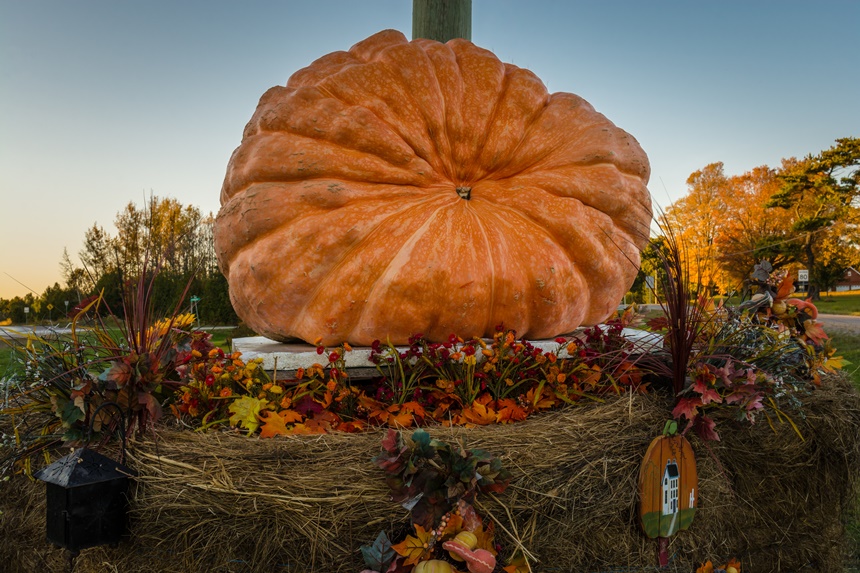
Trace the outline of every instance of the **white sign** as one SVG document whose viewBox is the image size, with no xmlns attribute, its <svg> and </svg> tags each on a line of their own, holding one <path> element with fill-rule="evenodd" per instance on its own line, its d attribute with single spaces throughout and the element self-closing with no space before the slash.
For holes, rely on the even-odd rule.
<svg viewBox="0 0 860 573">
<path fill-rule="evenodd" d="M 27 314 L 30 312 L 30 308 L 28 307 L 24 307 L 24 313 Z"/>
<path fill-rule="evenodd" d="M 798 282 L 800 282 L 804 283 L 809 282 L 809 271 L 804 269 L 802 269 L 798 271 Z"/>
</svg>

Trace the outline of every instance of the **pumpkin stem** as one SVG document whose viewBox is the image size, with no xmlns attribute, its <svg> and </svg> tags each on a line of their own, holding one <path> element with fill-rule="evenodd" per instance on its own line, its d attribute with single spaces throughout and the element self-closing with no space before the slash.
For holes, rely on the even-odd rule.
<svg viewBox="0 0 860 573">
<path fill-rule="evenodd" d="M 456 190 L 458 196 L 466 200 L 470 200 L 472 188 L 470 187 L 457 187 Z"/>
</svg>

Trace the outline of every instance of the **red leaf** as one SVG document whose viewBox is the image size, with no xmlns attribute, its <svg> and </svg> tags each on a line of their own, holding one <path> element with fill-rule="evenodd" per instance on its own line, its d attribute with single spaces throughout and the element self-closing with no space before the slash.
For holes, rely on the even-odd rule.
<svg viewBox="0 0 860 573">
<path fill-rule="evenodd" d="M 714 420 L 704 415 L 699 415 L 694 419 L 693 429 L 696 434 L 702 439 L 706 441 L 720 441 L 720 438 L 715 429 L 716 424 Z"/>
<path fill-rule="evenodd" d="M 678 419 L 682 416 L 686 417 L 689 420 L 693 420 L 698 413 L 698 408 L 702 405 L 702 401 L 700 397 L 695 397 L 691 398 L 680 398 L 672 413 L 674 418 Z"/>
</svg>

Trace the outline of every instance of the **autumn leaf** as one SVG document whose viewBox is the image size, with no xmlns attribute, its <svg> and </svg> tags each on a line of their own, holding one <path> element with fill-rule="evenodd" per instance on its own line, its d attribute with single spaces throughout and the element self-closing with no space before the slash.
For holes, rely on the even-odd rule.
<svg viewBox="0 0 860 573">
<path fill-rule="evenodd" d="M 777 290 L 775 298 L 777 300 L 781 300 L 785 299 L 791 295 L 794 291 L 793 276 L 791 273 L 787 273 L 781 282 Z"/>
<path fill-rule="evenodd" d="M 680 398 L 677 404 L 671 413 L 676 420 L 683 416 L 689 420 L 693 420 L 698 413 L 698 409 L 702 404 L 702 400 L 698 397 L 692 398 Z"/>
<path fill-rule="evenodd" d="M 103 372 L 99 377 L 100 380 L 113 384 L 117 387 L 122 387 L 130 381 L 134 370 L 130 364 L 125 360 L 117 360 L 112 362 L 110 367 Z"/>
<path fill-rule="evenodd" d="M 411 427 L 414 421 L 413 415 L 407 410 L 402 409 L 402 406 L 398 404 L 394 404 L 387 409 L 388 413 L 387 424 L 393 427 L 405 427 L 403 428 Z"/>
<path fill-rule="evenodd" d="M 138 392 L 138 403 L 145 408 L 152 420 L 158 420 L 162 414 L 162 409 L 160 404 L 156 398 L 150 392 Z"/>
<path fill-rule="evenodd" d="M 319 434 L 324 433 L 312 428 L 307 427 L 306 424 L 298 423 L 293 425 L 291 429 L 288 430 L 288 435 L 315 435 Z"/>
<path fill-rule="evenodd" d="M 713 573 L 714 569 L 713 563 L 709 560 L 696 570 L 696 573 Z"/>
<path fill-rule="evenodd" d="M 328 411 L 324 411 L 314 416 L 312 419 L 306 419 L 305 426 L 312 431 L 319 434 L 328 433 L 338 426 L 342 421 L 335 413 Z"/>
<path fill-rule="evenodd" d="M 333 400 L 333 396 L 331 391 L 326 391 L 321 399 L 315 401 L 320 404 L 324 410 L 325 409 L 329 408 Z"/>
<path fill-rule="evenodd" d="M 463 519 L 459 514 L 450 514 L 446 525 L 439 536 L 437 540 L 442 541 L 454 538 L 456 534 L 463 530 Z"/>
<path fill-rule="evenodd" d="M 523 553 L 519 552 L 510 560 L 508 565 L 502 569 L 507 573 L 531 573 L 532 571 L 527 559 Z"/>
<path fill-rule="evenodd" d="M 475 529 L 473 531 L 477 539 L 476 548 L 487 550 L 495 556 L 497 552 L 494 545 L 494 526 L 493 522 L 489 522 L 486 529 L 480 525 Z"/>
<path fill-rule="evenodd" d="M 552 408 L 555 404 L 555 400 L 544 396 L 543 391 L 543 386 L 542 384 L 536 387 L 532 387 L 526 394 L 526 401 L 531 404 L 535 410 L 547 409 Z"/>
<path fill-rule="evenodd" d="M 234 426 L 239 426 L 248 430 L 249 437 L 260 426 L 259 415 L 260 411 L 268 405 L 268 401 L 248 396 L 244 396 L 231 403 L 228 410 L 233 414 L 229 420 L 230 424 Z"/>
<path fill-rule="evenodd" d="M 528 414 L 525 410 L 518 405 L 516 401 L 508 398 L 504 398 L 497 401 L 496 408 L 498 409 L 497 416 L 497 421 L 500 423 L 508 423 L 518 421 L 522 421 L 526 419 Z"/>
<path fill-rule="evenodd" d="M 714 420 L 704 415 L 699 415 L 694 419 L 693 429 L 696 434 L 702 439 L 706 441 L 720 441 L 720 438 L 715 429 L 716 424 Z"/>
<path fill-rule="evenodd" d="M 337 431 L 341 432 L 350 433 L 357 433 L 362 431 L 367 428 L 366 424 L 360 420 L 352 420 L 354 421 L 343 422 L 337 426 Z"/>
<path fill-rule="evenodd" d="M 420 403 L 413 401 L 409 401 L 402 404 L 402 409 L 412 414 L 413 414 L 414 418 L 418 419 L 419 423 L 426 417 L 426 413 L 424 407 Z"/>
<path fill-rule="evenodd" d="M 496 412 L 487 406 L 475 400 L 469 407 L 462 409 L 462 418 L 468 423 L 479 425 L 486 425 L 495 423 L 496 419 Z"/>
<path fill-rule="evenodd" d="M 296 412 L 289 410 L 284 410 L 278 413 L 269 411 L 264 419 L 265 422 L 261 428 L 260 438 L 269 438 L 278 435 L 286 435 L 291 433 L 291 430 L 285 425 L 289 423 L 301 422 L 302 416 Z"/>
<path fill-rule="evenodd" d="M 825 332 L 822 324 L 811 319 L 804 322 L 804 335 L 817 344 L 823 344 L 824 340 L 830 338 Z"/>
<path fill-rule="evenodd" d="M 398 553 L 405 558 L 404 565 L 410 565 L 415 564 L 431 554 L 433 547 L 432 531 L 426 531 L 420 524 L 414 524 L 417 537 L 407 535 L 406 539 L 402 542 L 391 547 Z"/>
<path fill-rule="evenodd" d="M 840 355 L 836 357 L 832 357 L 827 359 L 824 364 L 825 369 L 832 372 L 836 369 L 842 369 L 844 366 L 852 364 Z"/>
</svg>

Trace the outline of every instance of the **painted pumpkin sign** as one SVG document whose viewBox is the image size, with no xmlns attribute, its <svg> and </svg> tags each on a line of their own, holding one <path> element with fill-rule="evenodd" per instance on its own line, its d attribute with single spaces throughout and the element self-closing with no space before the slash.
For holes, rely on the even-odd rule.
<svg viewBox="0 0 860 573">
<path fill-rule="evenodd" d="M 500 61 L 494 54 L 467 41 L 407 40 L 402 33 L 387 29 L 350 48 L 324 56 L 265 93 L 227 167 L 214 234 L 219 266 L 227 278 L 234 310 L 251 329 L 270 338 L 370 345 L 375 339 L 404 343 L 419 331 L 429 340 L 446 340 L 450 334 L 491 337 L 500 323 L 526 338 L 548 338 L 603 321 L 614 312 L 637 273 L 641 249 L 647 244 L 652 216 L 648 159 L 637 141 L 573 93 L 550 93 L 533 72 Z"/>
<path fill-rule="evenodd" d="M 687 529 L 692 522 L 696 510 L 698 491 L 698 482 L 695 458 L 691 445 L 683 436 L 660 436 L 652 441 L 645 455 L 639 477 L 640 518 L 644 531 L 649 538 L 667 538 L 682 530 Z"/>
</svg>

